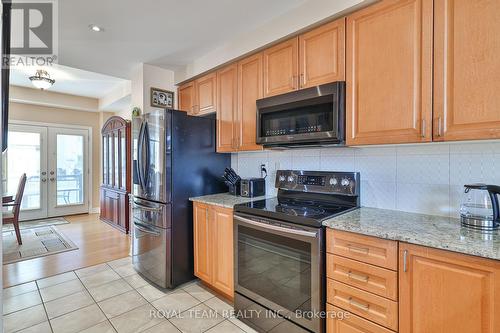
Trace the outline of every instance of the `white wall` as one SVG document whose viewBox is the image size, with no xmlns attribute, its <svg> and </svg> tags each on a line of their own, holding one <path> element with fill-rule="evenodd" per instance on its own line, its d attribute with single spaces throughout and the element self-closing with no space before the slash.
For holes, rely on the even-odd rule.
<svg viewBox="0 0 500 333">
<path fill-rule="evenodd" d="M 189 64 L 184 68 L 176 71 L 175 80 L 178 83 L 243 55 L 252 51 L 263 47 L 268 44 L 297 32 L 319 22 L 336 16 L 340 16 L 347 11 L 352 11 L 354 6 L 366 5 L 374 2 L 374 0 L 306 0 L 303 5 L 297 7 L 261 26 L 257 29 L 239 36 L 225 43 Z"/>
<path fill-rule="evenodd" d="M 382 147 L 344 148 L 332 148 L 283 151 L 270 151 L 232 154 L 232 167 L 243 177 L 259 177 L 259 165 L 267 162 L 269 174 L 266 185 L 266 191 L 275 193 L 274 182 L 276 169 L 292 169 L 338 171 L 359 171 L 361 175 L 361 205 L 369 207 L 382 208 L 437 215 L 458 217 L 463 185 L 478 182 L 500 184 L 500 141 L 482 142 L 439 143 L 412 145 L 402 145 Z"/>
<path fill-rule="evenodd" d="M 174 92 L 175 105 L 177 102 L 176 91 L 176 87 L 174 83 L 174 73 L 173 71 L 146 64 L 140 64 L 133 72 L 131 80 L 131 109 L 137 106 L 140 107 L 143 113 L 148 113 L 156 108 L 150 106 L 150 89 L 153 87 Z M 124 118 L 129 119 L 131 118 L 131 110 L 127 114 L 126 109 L 116 113 Z"/>
</svg>

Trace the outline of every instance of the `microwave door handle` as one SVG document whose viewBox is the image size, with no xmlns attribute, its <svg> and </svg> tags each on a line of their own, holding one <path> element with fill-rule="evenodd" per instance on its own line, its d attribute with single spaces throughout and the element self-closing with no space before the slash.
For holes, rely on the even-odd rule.
<svg viewBox="0 0 500 333">
<path fill-rule="evenodd" d="M 234 219 L 256 227 L 273 231 L 275 231 L 302 236 L 310 238 L 316 238 L 318 234 L 317 232 L 313 232 L 302 230 L 293 229 L 271 225 L 254 221 L 249 219 L 234 215 Z"/>
</svg>

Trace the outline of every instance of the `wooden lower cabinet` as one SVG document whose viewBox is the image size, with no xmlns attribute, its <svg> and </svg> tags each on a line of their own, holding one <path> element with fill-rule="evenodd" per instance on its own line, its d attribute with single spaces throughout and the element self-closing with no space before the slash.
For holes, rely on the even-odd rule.
<svg viewBox="0 0 500 333">
<path fill-rule="evenodd" d="M 209 285 L 232 300 L 234 292 L 233 277 L 233 210 L 226 208 L 194 202 L 193 206 L 194 254 L 194 271 L 195 275 L 208 285 Z"/>
<path fill-rule="evenodd" d="M 341 309 L 328 303 L 326 308 L 328 315 L 326 325 L 327 329 L 327 333 L 394 333 L 392 331 L 374 323 L 367 320 L 361 317 Z"/>
<path fill-rule="evenodd" d="M 194 237 L 193 241 L 194 245 L 194 272 L 197 277 L 206 282 L 210 282 L 212 274 L 211 235 L 209 228 L 209 218 L 210 214 L 208 205 L 198 203 L 194 203 L 193 220 L 193 225 Z"/>
<path fill-rule="evenodd" d="M 487 333 L 500 332 L 500 288 L 500 261 L 490 260 L 410 244 L 400 243 L 399 255 L 400 271 L 399 285 L 400 293 L 400 333 L 447 332 Z"/>
<path fill-rule="evenodd" d="M 233 213 L 232 209 L 225 209 L 217 207 L 211 210 L 211 221 L 213 252 L 212 250 L 213 260 L 213 264 L 212 285 L 217 289 L 223 292 L 224 294 L 232 296 L 234 289 L 233 278 L 234 274 L 233 269 L 234 265 L 233 260 Z"/>
<path fill-rule="evenodd" d="M 129 231 L 129 206 L 128 193 L 125 191 L 110 189 L 101 186 L 100 193 L 100 198 L 101 202 L 100 207 L 101 208 L 100 215 L 101 220 L 126 233 L 130 232 Z"/>
</svg>

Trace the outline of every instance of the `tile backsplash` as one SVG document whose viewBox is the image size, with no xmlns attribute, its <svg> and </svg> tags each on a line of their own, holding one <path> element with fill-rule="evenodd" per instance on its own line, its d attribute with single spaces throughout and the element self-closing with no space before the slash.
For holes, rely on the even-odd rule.
<svg viewBox="0 0 500 333">
<path fill-rule="evenodd" d="M 268 173 L 266 188 L 267 193 L 275 193 L 274 180 L 277 169 L 292 169 L 334 171 L 358 171 L 361 175 L 361 206 L 382 208 L 437 215 L 458 217 L 463 185 L 478 182 L 500 184 L 500 140 L 492 142 L 474 142 L 440 143 L 352 148 L 331 148 L 233 153 L 231 162 L 232 166 L 241 177 L 260 177 L 260 164 L 266 164 Z"/>
</svg>

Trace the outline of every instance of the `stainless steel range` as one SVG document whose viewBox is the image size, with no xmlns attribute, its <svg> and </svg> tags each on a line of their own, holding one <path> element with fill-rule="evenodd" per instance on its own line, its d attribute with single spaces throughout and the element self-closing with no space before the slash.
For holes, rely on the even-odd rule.
<svg viewBox="0 0 500 333">
<path fill-rule="evenodd" d="M 325 270 L 325 246 L 323 221 L 334 216 L 359 208 L 359 173 L 347 172 L 327 172 L 279 170 L 276 177 L 277 197 L 234 206 L 235 286 L 235 308 L 237 316 L 259 332 L 325 332 L 325 321 L 324 317 L 326 285 Z"/>
</svg>

